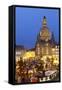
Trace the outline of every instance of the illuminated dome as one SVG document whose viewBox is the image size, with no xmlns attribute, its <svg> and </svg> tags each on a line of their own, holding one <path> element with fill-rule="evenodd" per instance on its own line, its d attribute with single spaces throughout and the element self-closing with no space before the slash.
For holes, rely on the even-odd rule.
<svg viewBox="0 0 62 90">
<path fill-rule="evenodd" d="M 40 32 L 40 39 L 43 40 L 50 40 L 51 38 L 51 33 L 47 30 L 49 29 L 45 27 L 41 29 L 43 30 Z"/>
<path fill-rule="evenodd" d="M 43 40 L 47 41 L 51 39 L 51 32 L 49 32 L 47 25 L 46 17 L 44 16 L 43 20 L 43 24 L 42 28 L 40 32 L 40 39 Z"/>
</svg>

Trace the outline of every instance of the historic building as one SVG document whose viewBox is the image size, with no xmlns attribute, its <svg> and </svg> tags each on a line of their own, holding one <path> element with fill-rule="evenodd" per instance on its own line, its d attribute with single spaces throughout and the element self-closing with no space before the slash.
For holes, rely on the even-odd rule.
<svg viewBox="0 0 62 90">
<path fill-rule="evenodd" d="M 25 47 L 21 45 L 19 47 L 17 44 L 16 49 L 16 73 L 15 77 L 17 82 L 20 83 L 22 82 L 23 78 L 27 80 L 29 79 L 27 78 L 30 78 L 30 82 L 34 82 L 32 81 L 35 80 L 35 82 L 39 82 L 37 81 L 38 79 L 39 81 L 40 82 L 45 81 L 52 80 L 56 75 L 58 71 L 57 71 L 59 68 L 59 45 L 55 40 L 53 32 L 50 32 L 49 28 L 48 27 L 46 18 L 44 15 L 42 23 L 42 28 L 40 30 L 39 35 L 38 33 L 36 42 L 35 47 L 30 49 L 26 49 Z M 39 78 L 39 77 L 41 73 L 41 78 Z M 36 77 L 34 76 L 39 75 Z"/>
<path fill-rule="evenodd" d="M 23 60 L 27 60 L 32 59 L 33 61 L 34 57 L 36 59 L 40 59 L 40 61 L 42 57 L 45 61 L 45 56 L 47 60 L 48 57 L 52 57 L 51 58 L 53 57 L 55 60 L 54 59 L 55 63 L 57 63 L 55 62 L 59 63 L 59 44 L 57 44 L 57 42 L 55 40 L 53 32 L 50 32 L 50 31 L 47 24 L 47 20 L 45 16 L 43 18 L 42 24 L 42 28 L 40 30 L 39 35 L 38 33 L 36 42 L 35 47 L 31 49 L 27 49 L 22 46 L 16 46 L 16 61 L 20 60 L 20 58 L 21 56 Z"/>
<path fill-rule="evenodd" d="M 58 54 L 59 50 L 58 46 L 55 40 L 53 32 L 50 32 L 48 26 L 47 25 L 47 21 L 45 16 L 44 15 L 42 23 L 42 27 L 37 37 L 37 41 L 35 46 L 36 48 L 35 53 L 36 51 L 36 56 L 41 57 L 42 56 L 44 56 L 47 55 L 45 56 L 50 55 L 54 55 Z"/>
<path fill-rule="evenodd" d="M 20 57 L 24 56 L 22 55 L 26 52 L 26 48 L 25 50 L 24 46 L 20 45 L 17 45 L 16 48 L 16 62 L 20 60 Z"/>
</svg>

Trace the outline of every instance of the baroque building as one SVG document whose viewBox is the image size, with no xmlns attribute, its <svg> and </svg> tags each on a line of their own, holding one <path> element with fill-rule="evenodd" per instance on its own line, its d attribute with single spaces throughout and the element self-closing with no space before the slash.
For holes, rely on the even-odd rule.
<svg viewBox="0 0 62 90">
<path fill-rule="evenodd" d="M 41 57 L 41 56 L 45 56 L 45 55 L 47 56 L 47 55 L 53 55 L 53 52 L 54 52 L 53 50 L 55 49 L 56 46 L 56 42 L 55 42 L 54 34 L 53 34 L 54 33 L 49 31 L 49 29 L 47 24 L 47 20 L 45 16 L 43 17 L 43 21 L 42 21 L 42 28 L 41 28 L 39 33 L 37 37 L 36 45 L 35 46 L 36 49 L 35 49 L 36 56 Z M 53 49 L 54 48 L 54 49 Z M 58 50 L 59 50 L 59 49 Z"/>
</svg>

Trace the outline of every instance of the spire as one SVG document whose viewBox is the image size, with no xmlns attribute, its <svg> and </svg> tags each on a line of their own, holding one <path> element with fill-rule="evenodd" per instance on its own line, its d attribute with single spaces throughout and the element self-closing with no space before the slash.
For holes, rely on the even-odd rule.
<svg viewBox="0 0 62 90">
<path fill-rule="evenodd" d="M 44 15 L 43 20 L 43 27 L 47 25 L 46 17 Z"/>
<path fill-rule="evenodd" d="M 55 40 L 53 32 L 52 31 L 51 43 L 54 44 L 55 44 Z"/>
<path fill-rule="evenodd" d="M 52 31 L 52 40 L 55 41 L 54 35 Z"/>
</svg>

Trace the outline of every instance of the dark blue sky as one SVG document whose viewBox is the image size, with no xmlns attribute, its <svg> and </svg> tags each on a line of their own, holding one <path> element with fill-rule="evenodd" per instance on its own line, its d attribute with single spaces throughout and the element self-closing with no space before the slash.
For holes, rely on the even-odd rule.
<svg viewBox="0 0 62 90">
<path fill-rule="evenodd" d="M 47 24 L 49 28 L 49 31 L 53 32 L 55 37 L 55 39 L 58 43 L 59 39 L 59 10 L 57 9 L 44 9 L 30 8 L 25 8 L 21 7 L 23 8 L 17 7 L 16 8 L 16 45 L 24 45 L 24 47 L 29 48 L 33 48 L 35 45 L 37 37 L 38 32 L 39 34 L 40 29 L 42 26 L 42 21 L 44 16 L 46 16 L 47 20 Z"/>
</svg>

